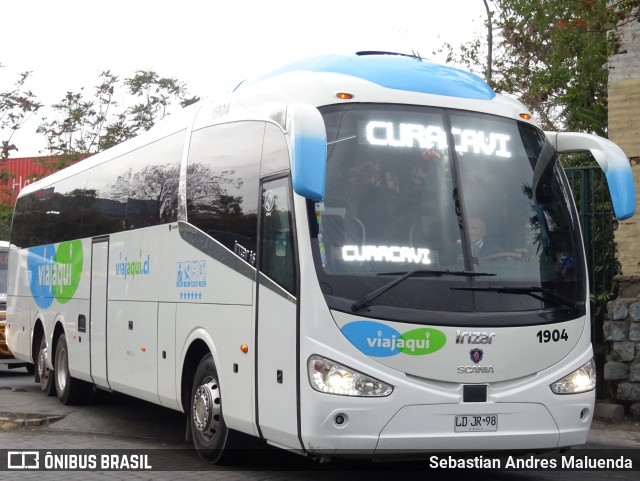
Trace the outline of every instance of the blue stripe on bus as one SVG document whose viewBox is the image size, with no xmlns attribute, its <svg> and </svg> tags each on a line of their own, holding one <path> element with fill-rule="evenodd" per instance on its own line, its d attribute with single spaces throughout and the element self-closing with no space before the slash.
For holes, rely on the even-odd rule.
<svg viewBox="0 0 640 481">
<path fill-rule="evenodd" d="M 292 63 L 270 72 L 258 78 L 245 82 L 240 86 L 256 83 L 262 80 L 295 71 L 327 72 L 349 75 L 367 80 L 386 88 L 469 99 L 491 100 L 497 94 L 478 76 L 458 69 L 411 57 L 391 55 L 330 55 L 313 57 Z"/>
</svg>

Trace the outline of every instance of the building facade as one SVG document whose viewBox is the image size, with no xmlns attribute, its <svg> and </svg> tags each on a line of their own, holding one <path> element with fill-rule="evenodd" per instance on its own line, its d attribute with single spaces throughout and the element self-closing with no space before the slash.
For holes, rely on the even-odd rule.
<svg viewBox="0 0 640 481">
<path fill-rule="evenodd" d="M 619 289 L 619 298 L 608 304 L 608 319 L 604 325 L 604 333 L 607 346 L 607 361 L 604 368 L 604 375 L 609 385 L 611 397 L 623 403 L 632 416 L 640 419 L 640 215 L 636 214 L 632 219 L 620 222 L 616 233 L 617 253 L 621 268 L 621 274 L 617 278 Z M 636 192 L 636 206 L 640 195 L 640 22 L 635 20 L 627 23 L 621 28 L 619 49 L 609 60 L 609 120 L 609 138 L 620 146 L 630 159 L 634 175 Z"/>
</svg>

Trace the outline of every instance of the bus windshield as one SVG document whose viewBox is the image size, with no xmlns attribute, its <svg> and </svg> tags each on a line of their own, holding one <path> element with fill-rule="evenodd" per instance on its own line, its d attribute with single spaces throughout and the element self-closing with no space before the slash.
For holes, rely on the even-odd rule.
<svg viewBox="0 0 640 481">
<path fill-rule="evenodd" d="M 584 315 L 586 285 L 580 233 L 568 186 L 555 152 L 542 131 L 531 125 L 506 118 L 464 111 L 409 106 L 361 104 L 326 107 L 322 109 L 328 137 L 326 193 L 323 202 L 308 203 L 314 261 L 321 286 L 331 308 L 347 312 L 365 309 L 367 317 L 440 323 L 487 322 L 487 317 L 465 317 L 464 313 L 500 313 L 492 322 L 508 324 L 540 323 L 540 315 L 549 323 Z"/>
</svg>

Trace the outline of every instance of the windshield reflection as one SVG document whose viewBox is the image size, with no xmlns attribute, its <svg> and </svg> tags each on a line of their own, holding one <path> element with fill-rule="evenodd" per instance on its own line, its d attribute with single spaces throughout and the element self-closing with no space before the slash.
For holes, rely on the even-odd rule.
<svg viewBox="0 0 640 481">
<path fill-rule="evenodd" d="M 405 273 L 417 269 L 436 269 L 463 272 L 483 271 L 493 276 L 414 276 L 380 294 L 366 306 L 374 318 L 378 307 L 455 312 L 500 312 L 558 310 L 558 303 L 530 296 L 516 295 L 504 287 L 536 287 L 579 304 L 584 302 L 586 294 L 580 235 L 568 188 L 555 154 L 540 130 L 524 123 L 482 114 L 426 108 L 371 105 L 344 106 L 324 108 L 328 145 L 326 196 L 322 202 L 308 203 L 316 269 L 323 289 L 332 307 L 347 310 L 340 301 L 359 301 L 391 281 L 378 274 L 392 272 Z M 500 286 L 502 290 L 451 290 L 470 286 Z"/>
</svg>

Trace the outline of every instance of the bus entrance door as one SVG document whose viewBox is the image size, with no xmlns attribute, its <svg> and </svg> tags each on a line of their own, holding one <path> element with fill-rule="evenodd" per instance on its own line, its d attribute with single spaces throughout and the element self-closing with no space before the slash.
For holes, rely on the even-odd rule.
<svg viewBox="0 0 640 481">
<path fill-rule="evenodd" d="M 269 441 L 286 446 L 299 446 L 298 435 L 298 416 L 297 389 L 298 385 L 297 346 L 297 302 L 296 295 L 295 256 L 292 231 L 290 186 L 287 177 L 262 183 L 262 203 L 260 224 L 258 292 L 257 299 L 257 352 L 258 422 L 263 437 Z"/>
<path fill-rule="evenodd" d="M 107 338 L 106 334 L 107 324 L 107 302 L 108 268 L 109 236 L 93 238 L 91 264 L 91 297 L 89 330 L 90 336 L 90 354 L 91 376 L 93 381 L 96 385 L 110 389 L 107 377 Z"/>
</svg>

